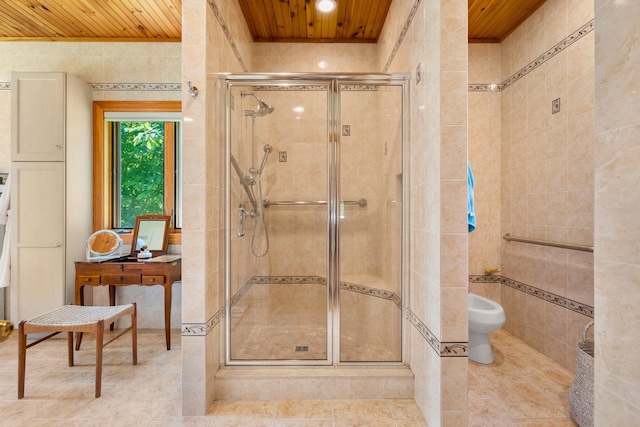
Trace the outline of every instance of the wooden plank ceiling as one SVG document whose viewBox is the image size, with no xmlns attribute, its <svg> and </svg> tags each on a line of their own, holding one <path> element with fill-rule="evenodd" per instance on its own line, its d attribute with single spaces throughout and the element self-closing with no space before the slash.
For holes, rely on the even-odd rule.
<svg viewBox="0 0 640 427">
<path fill-rule="evenodd" d="M 544 3 L 547 0 L 468 0 L 468 10 L 469 42 L 499 43 L 503 40 L 510 34 Z"/>
<path fill-rule="evenodd" d="M 315 7 L 315 0 L 239 0 L 240 5 L 254 41 L 259 42 L 297 42 L 301 41 L 316 42 L 377 42 L 387 15 L 392 0 L 338 0 L 336 9 L 329 13 L 318 12 Z"/>
<path fill-rule="evenodd" d="M 88 40 L 121 41 L 181 41 L 181 0 L 6 0 L 0 2 L 0 40 L 59 40 L 69 41 Z"/>
<path fill-rule="evenodd" d="M 181 41 L 181 14 L 182 0 L 0 0 L 0 41 L 15 40 L 46 40 L 69 41 L 91 40 L 114 41 Z M 312 42 L 316 43 L 339 42 L 377 42 L 383 27 L 392 0 L 337 0 L 338 8 L 327 15 L 315 10 L 315 0 L 237 0 L 255 42 Z M 501 42 L 546 0 L 468 0 L 470 42 Z"/>
</svg>

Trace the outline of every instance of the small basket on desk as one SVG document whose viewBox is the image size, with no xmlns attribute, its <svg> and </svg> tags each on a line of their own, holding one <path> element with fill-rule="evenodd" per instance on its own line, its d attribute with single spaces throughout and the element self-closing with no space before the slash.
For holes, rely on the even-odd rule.
<svg viewBox="0 0 640 427">
<path fill-rule="evenodd" d="M 588 339 L 587 335 L 589 328 L 593 326 L 595 322 L 591 321 L 585 327 L 582 334 L 582 340 L 577 343 L 577 349 L 576 370 L 574 380 L 569 391 L 569 399 L 571 419 L 577 423 L 580 427 L 593 427 L 594 386 L 594 342 Z"/>
</svg>

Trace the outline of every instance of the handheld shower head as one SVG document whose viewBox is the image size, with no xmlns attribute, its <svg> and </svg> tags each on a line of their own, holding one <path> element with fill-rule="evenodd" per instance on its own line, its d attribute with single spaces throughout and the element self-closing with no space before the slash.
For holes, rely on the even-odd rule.
<svg viewBox="0 0 640 427">
<path fill-rule="evenodd" d="M 272 152 L 273 148 L 270 144 L 266 144 L 263 148 L 265 153 L 260 167 L 258 171 L 258 174 L 262 174 L 262 172 L 266 164 L 267 159 L 270 153 Z"/>
<path fill-rule="evenodd" d="M 243 91 L 241 93 L 242 96 L 253 96 L 258 102 L 258 109 L 254 112 L 249 113 L 251 114 L 255 114 L 255 116 L 260 117 L 266 116 L 274 111 L 274 107 L 273 107 L 266 103 L 255 94 L 253 92 Z"/>
</svg>

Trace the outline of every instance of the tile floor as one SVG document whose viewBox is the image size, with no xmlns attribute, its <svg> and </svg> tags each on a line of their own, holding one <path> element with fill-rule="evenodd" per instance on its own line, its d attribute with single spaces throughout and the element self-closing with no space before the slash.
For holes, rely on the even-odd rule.
<svg viewBox="0 0 640 427">
<path fill-rule="evenodd" d="M 65 339 L 52 339 L 27 350 L 25 398 L 17 401 L 17 332 L 8 340 L 0 344 L 0 426 L 148 426 L 152 427 L 179 426 L 211 427 L 234 426 L 318 426 L 322 427 L 371 426 L 419 427 L 427 425 L 414 401 L 402 399 L 375 400 L 217 401 L 205 417 L 181 417 L 180 337 L 176 332 L 172 338 L 174 349 L 165 351 L 163 331 L 140 330 L 139 335 L 138 366 L 131 365 L 130 341 L 127 335 L 105 348 L 101 398 L 94 399 L 94 359 L 93 342 L 86 336 L 81 352 L 76 352 L 76 366 L 69 368 L 67 364 Z M 469 394 L 469 426 L 534 427 L 574 426 L 568 416 L 567 392 L 572 378 L 570 373 L 504 331 L 492 335 L 497 360 L 493 365 L 483 366 L 470 362 Z"/>
<path fill-rule="evenodd" d="M 576 426 L 569 417 L 568 393 L 573 379 L 573 373 L 567 370 L 505 331 L 501 330 L 490 335 L 495 358 L 491 365 L 483 365 L 469 361 L 469 389 L 468 393 L 469 415 L 468 426 L 473 427 L 569 427 Z"/>
</svg>

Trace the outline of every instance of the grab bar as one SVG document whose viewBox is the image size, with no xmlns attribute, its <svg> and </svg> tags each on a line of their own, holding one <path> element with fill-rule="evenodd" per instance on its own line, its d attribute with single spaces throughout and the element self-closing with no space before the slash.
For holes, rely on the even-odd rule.
<svg viewBox="0 0 640 427">
<path fill-rule="evenodd" d="M 287 206 L 285 205 L 302 206 L 326 205 L 328 201 L 272 201 L 266 198 L 263 203 L 264 207 L 267 208 L 271 206 Z M 361 200 L 344 201 L 340 202 L 345 205 L 357 205 L 363 208 L 367 206 L 367 199 L 359 199 Z"/>
<path fill-rule="evenodd" d="M 504 240 L 511 241 L 541 245 L 562 248 L 575 250 L 589 252 L 594 252 L 594 248 L 590 246 L 563 243 L 551 241 L 532 239 L 516 237 L 510 235 L 510 233 L 506 233 L 503 237 Z"/>
</svg>

